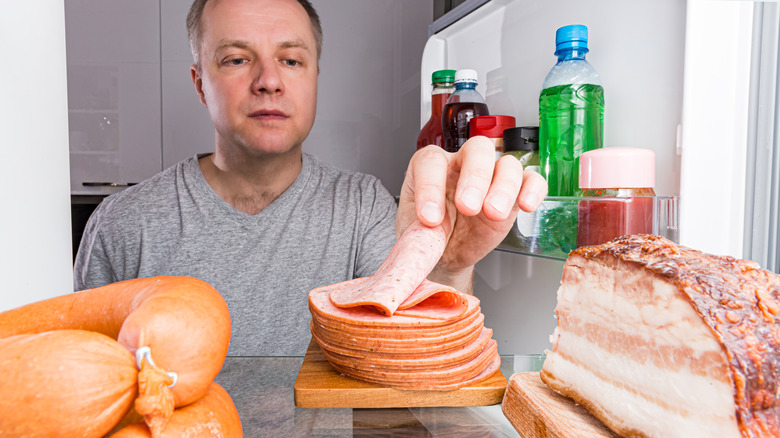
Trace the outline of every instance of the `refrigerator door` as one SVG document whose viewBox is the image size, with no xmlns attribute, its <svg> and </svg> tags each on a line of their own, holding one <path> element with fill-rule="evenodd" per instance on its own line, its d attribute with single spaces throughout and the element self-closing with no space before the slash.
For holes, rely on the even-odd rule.
<svg viewBox="0 0 780 438">
<path fill-rule="evenodd" d="M 494 0 L 489 2 L 468 2 L 462 6 L 475 8 L 451 25 L 446 16 L 434 23 L 421 62 L 421 125 L 430 117 L 430 76 L 432 71 L 443 68 L 469 68 L 477 70 L 480 82 L 478 89 L 485 97 L 491 114 L 515 116 L 518 126 L 538 126 L 538 97 L 546 74 L 555 63 L 555 30 L 569 24 L 583 24 L 589 27 L 589 51 L 587 58 L 599 73 L 605 91 L 604 146 L 630 146 L 653 149 L 657 158 L 656 194 L 661 195 L 678 195 L 680 188 L 680 158 L 677 145 L 678 129 L 682 117 L 686 30 L 686 2 L 682 0 L 592 0 L 585 2 L 575 0 L 531 1 Z M 563 262 L 495 250 L 476 266 L 475 294 L 481 299 L 486 325 L 492 328 L 502 354 L 542 353 L 549 345 L 549 336 L 555 327 L 554 308 Z M 436 28 L 437 23 L 447 25 L 441 29 Z"/>
</svg>

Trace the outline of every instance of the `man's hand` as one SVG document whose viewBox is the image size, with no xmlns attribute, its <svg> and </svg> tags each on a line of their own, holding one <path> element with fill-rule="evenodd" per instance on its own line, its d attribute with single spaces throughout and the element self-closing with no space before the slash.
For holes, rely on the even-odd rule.
<svg viewBox="0 0 780 438">
<path fill-rule="evenodd" d="M 519 161 L 511 156 L 505 156 L 496 162 L 494 144 L 484 136 L 470 138 L 457 153 L 446 152 L 441 147 L 429 146 L 416 152 L 410 161 L 403 184 L 396 220 L 396 235 L 400 234 L 409 224 L 418 219 L 425 225 L 432 226 L 442 224 L 448 236 L 448 242 L 444 254 L 428 279 L 453 286 L 463 292 L 470 292 L 474 265 L 499 244 L 507 234 L 515 220 L 519 209 L 530 212 L 536 209 L 547 194 L 547 183 L 537 172 L 524 171 Z"/>
</svg>

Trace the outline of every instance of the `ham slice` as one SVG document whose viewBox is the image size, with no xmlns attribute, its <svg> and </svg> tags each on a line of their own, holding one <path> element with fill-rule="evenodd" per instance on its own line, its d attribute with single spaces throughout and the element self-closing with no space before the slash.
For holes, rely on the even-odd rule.
<svg viewBox="0 0 780 438">
<path fill-rule="evenodd" d="M 637 235 L 624 237 L 602 245 L 573 250 L 565 265 L 557 299 L 557 327 L 551 338 L 553 346 L 546 358 L 540 375 L 545 384 L 557 392 L 572 398 L 617 433 L 624 436 L 659 437 L 780 437 L 780 275 L 761 269 L 754 262 L 710 255 L 678 245 L 657 236 Z"/>
<path fill-rule="evenodd" d="M 417 390 L 451 390 L 486 380 L 498 370 L 500 362 L 491 329 L 485 328 L 478 298 L 427 280 L 427 276 L 441 257 L 446 241 L 442 227 L 430 228 L 418 222 L 410 226 L 402 235 L 376 274 L 314 289 L 309 292 L 309 307 L 312 317 L 310 325 L 313 337 L 334 369 L 347 376 L 370 383 L 402 389 Z"/>
<path fill-rule="evenodd" d="M 430 228 L 417 221 L 404 231 L 381 266 L 374 275 L 361 282 L 347 282 L 332 291 L 331 300 L 338 307 L 373 306 L 384 315 L 391 315 L 415 292 L 435 266 L 442 254 L 446 245 L 446 234 L 441 226 Z M 414 303 L 406 307 L 410 307 L 435 292 L 437 288 L 427 284 Z M 442 285 L 439 290 L 443 292 L 454 290 Z"/>
</svg>

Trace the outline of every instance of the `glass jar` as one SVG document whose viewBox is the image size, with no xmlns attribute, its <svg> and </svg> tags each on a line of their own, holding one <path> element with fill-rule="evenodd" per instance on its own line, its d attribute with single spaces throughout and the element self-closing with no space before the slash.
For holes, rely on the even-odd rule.
<svg viewBox="0 0 780 438">
<path fill-rule="evenodd" d="M 579 174 L 580 197 L 587 198 L 579 201 L 577 219 L 577 247 L 601 244 L 621 236 L 633 234 L 653 234 L 653 211 L 655 196 L 655 153 L 649 149 L 622 147 L 611 147 L 586 152 L 581 155 Z"/>
</svg>

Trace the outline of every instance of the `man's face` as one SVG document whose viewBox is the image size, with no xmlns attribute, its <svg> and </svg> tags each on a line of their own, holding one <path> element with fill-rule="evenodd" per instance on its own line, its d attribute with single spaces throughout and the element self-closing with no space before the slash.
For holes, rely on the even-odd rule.
<svg viewBox="0 0 780 438">
<path fill-rule="evenodd" d="M 203 104 L 207 106 L 216 129 L 219 142 L 230 148 L 242 148 L 244 153 L 255 156 L 284 153 L 301 144 L 310 131 L 315 118 L 318 71 L 316 45 L 309 18 L 303 8 L 294 0 L 220 0 L 207 2 L 201 19 L 202 35 L 200 50 L 201 71 L 193 70 L 193 79 Z"/>
</svg>

